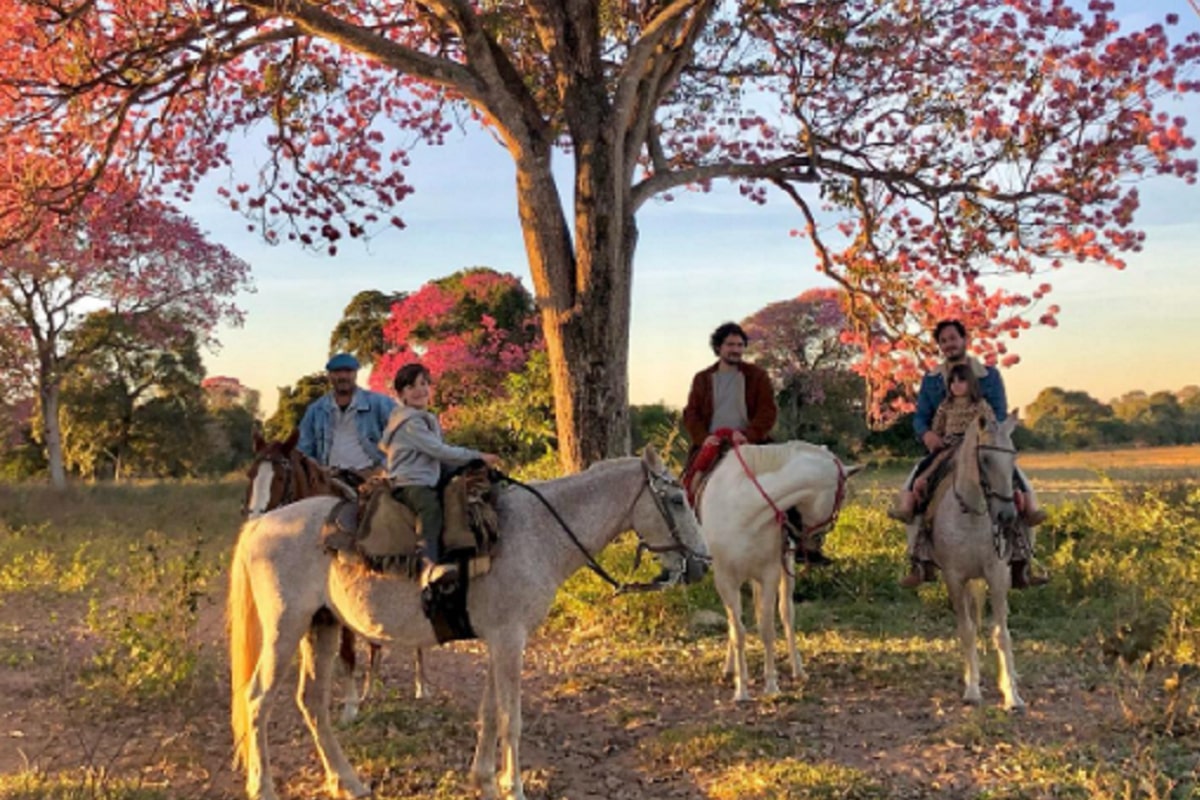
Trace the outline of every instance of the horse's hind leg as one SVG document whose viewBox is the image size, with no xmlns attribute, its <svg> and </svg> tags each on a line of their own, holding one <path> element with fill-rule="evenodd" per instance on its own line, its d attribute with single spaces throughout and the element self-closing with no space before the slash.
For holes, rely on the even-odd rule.
<svg viewBox="0 0 1200 800">
<path fill-rule="evenodd" d="M 1007 620 L 1008 607 L 1007 602 L 1008 579 L 1001 572 L 997 580 L 989 583 L 993 618 L 993 641 L 997 652 L 999 688 L 1003 697 L 1005 708 L 1011 711 L 1024 711 L 1025 703 L 1017 691 L 1017 672 Z"/>
<path fill-rule="evenodd" d="M 271 781 L 267 735 L 270 708 L 283 670 L 288 664 L 304 633 L 306 621 L 293 615 L 283 618 L 273 618 L 265 613 L 262 618 L 262 649 L 246 690 L 247 725 L 246 786 L 247 796 L 253 800 L 276 800 L 276 795 Z"/>
<path fill-rule="evenodd" d="M 470 778 L 472 785 L 484 799 L 490 800 L 497 796 L 496 772 L 496 759 L 498 739 L 498 730 L 495 681 L 495 670 L 489 653 L 487 671 L 480 705 L 479 720 L 479 730 L 476 748 L 470 771 Z"/>
<path fill-rule="evenodd" d="M 519 762 L 519 754 L 522 725 L 520 687 L 525 636 L 523 631 L 513 633 L 501 641 L 489 641 L 489 650 L 494 672 L 494 678 L 499 741 L 501 757 L 501 766 L 498 776 L 499 787 L 505 800 L 525 800 Z"/>
<path fill-rule="evenodd" d="M 370 796 L 370 790 L 360 781 L 341 749 L 334 732 L 330 711 L 332 677 L 339 646 L 341 627 L 327 611 L 323 610 L 317 614 L 307 635 L 301 642 L 301 656 L 300 677 L 296 700 L 307 725 L 314 738 L 317 750 L 326 774 L 326 789 L 331 796 L 338 797 L 343 790 L 354 798 Z"/>
</svg>

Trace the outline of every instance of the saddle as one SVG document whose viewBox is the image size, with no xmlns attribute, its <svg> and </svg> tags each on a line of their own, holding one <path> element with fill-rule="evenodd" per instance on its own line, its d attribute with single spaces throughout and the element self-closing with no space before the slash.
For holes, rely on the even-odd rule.
<svg viewBox="0 0 1200 800">
<path fill-rule="evenodd" d="M 335 553 L 340 563 L 358 565 L 373 572 L 401 575 L 411 580 L 419 578 L 420 560 L 417 548 L 416 517 L 408 507 L 394 498 L 386 477 L 372 477 L 359 487 L 357 501 L 341 501 L 331 510 L 322 527 L 321 542 L 325 551 Z M 443 516 L 442 551 L 447 559 L 458 560 L 464 574 L 473 577 L 487 573 L 497 549 L 499 521 L 494 503 L 496 495 L 487 467 L 480 462 L 479 466 L 469 465 L 451 476 L 442 488 Z"/>
</svg>

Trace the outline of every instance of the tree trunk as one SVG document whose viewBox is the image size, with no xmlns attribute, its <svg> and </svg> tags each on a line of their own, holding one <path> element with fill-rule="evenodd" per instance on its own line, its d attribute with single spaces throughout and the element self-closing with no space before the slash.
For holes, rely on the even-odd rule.
<svg viewBox="0 0 1200 800">
<path fill-rule="evenodd" d="M 599 460 L 629 454 L 628 359 L 632 262 L 637 230 L 619 189 L 620 177 L 605 158 L 596 156 L 597 147 L 586 152 L 576 149 L 575 236 L 573 244 L 550 169 L 549 150 L 532 157 L 517 158 L 518 200 L 527 251 L 545 335 L 554 396 L 560 463 L 566 472 L 575 472 Z"/>
<path fill-rule="evenodd" d="M 44 378 L 39 392 L 43 424 L 43 432 L 52 486 L 58 490 L 65 490 L 66 483 L 59 414 L 59 388 L 46 378 Z"/>
</svg>

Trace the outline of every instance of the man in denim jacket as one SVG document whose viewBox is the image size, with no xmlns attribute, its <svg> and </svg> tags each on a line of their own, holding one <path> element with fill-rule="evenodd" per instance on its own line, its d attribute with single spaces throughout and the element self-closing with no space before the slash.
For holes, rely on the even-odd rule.
<svg viewBox="0 0 1200 800">
<path fill-rule="evenodd" d="M 915 435 L 930 454 L 941 450 L 945 444 L 939 435 L 931 429 L 933 417 L 947 394 L 947 375 L 952 365 L 967 363 L 978 380 L 983 399 L 990 405 L 998 421 L 1004 421 L 1008 414 L 1006 392 L 1002 377 L 995 367 L 986 365 L 967 355 L 968 335 L 964 324 L 955 318 L 938 321 L 934 331 L 934 338 L 944 359 L 944 363 L 924 376 L 920 386 L 913 423 Z M 1047 515 L 1037 504 L 1027 477 L 1017 466 L 1014 472 L 1014 485 L 1027 500 L 1025 507 L 1019 509 L 1024 525 L 1019 532 L 1028 537 L 1028 548 L 1032 553 L 1035 527 L 1045 521 Z M 1013 561 L 1013 588 L 1044 585 L 1048 580 L 1047 575 L 1030 571 L 1027 561 Z M 924 567 L 913 560 L 913 568 L 899 583 L 907 588 L 914 588 L 930 576 Z M 920 521 L 894 514 L 895 509 L 888 514 L 907 523 L 908 555 L 912 561 Z M 906 479 L 905 488 L 909 490 L 918 469 L 914 469 Z"/>
<path fill-rule="evenodd" d="M 389 396 L 359 388 L 356 379 L 360 364 L 354 356 L 347 353 L 338 353 L 325 364 L 332 390 L 308 406 L 300 424 L 299 450 L 323 465 L 332 468 L 335 474 L 354 487 L 361 483 L 367 475 L 382 468 L 384 459 L 379 443 L 390 415 L 396 404 Z"/>
</svg>

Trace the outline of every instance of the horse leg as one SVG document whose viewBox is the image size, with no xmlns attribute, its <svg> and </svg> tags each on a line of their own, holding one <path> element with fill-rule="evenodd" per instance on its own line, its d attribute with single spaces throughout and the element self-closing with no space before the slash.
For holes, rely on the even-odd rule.
<svg viewBox="0 0 1200 800">
<path fill-rule="evenodd" d="M 342 681 L 343 708 L 340 718 L 341 724 L 349 724 L 357 718 L 360 704 L 365 698 L 366 692 L 365 686 L 361 695 L 356 684 L 355 673 L 356 660 L 355 635 L 351 629 L 343 626 L 340 632 L 340 645 L 338 651 L 338 666 Z"/>
<path fill-rule="evenodd" d="M 979 683 L 979 667 L 976 640 L 977 633 L 975 601 L 964 579 L 947 575 L 946 582 L 955 612 L 961 653 L 963 658 L 965 691 L 963 697 L 963 702 L 970 705 L 978 705 L 982 700 Z"/>
<path fill-rule="evenodd" d="M 294 611 L 289 614 L 279 601 L 281 585 L 277 573 L 258 571 L 259 593 L 254 592 L 250 569 L 239 545 L 232 562 L 227 611 L 229 622 L 229 644 L 231 671 L 231 714 L 234 738 L 235 764 L 244 767 L 246 774 L 246 793 L 250 800 L 276 800 L 270 772 L 267 726 L 270 707 L 282 670 L 289 662 L 309 624 L 308 615 Z M 256 594 L 272 601 L 263 603 Z"/>
<path fill-rule="evenodd" d="M 1017 684 L 1017 674 L 1007 619 L 1008 608 L 1007 601 L 1008 582 L 1007 565 L 1002 564 L 989 584 L 993 624 L 993 641 L 997 652 L 999 688 L 1003 696 L 1005 709 L 1022 713 L 1025 708 L 1025 703 L 1018 693 Z"/>
<path fill-rule="evenodd" d="M 428 685 L 424 667 L 423 652 L 421 648 L 416 648 L 414 656 L 414 697 L 419 700 L 429 698 L 431 695 Z"/>
<path fill-rule="evenodd" d="M 737 702 L 745 702 L 750 700 L 748 689 L 748 670 L 745 654 L 745 630 L 742 620 L 742 611 L 740 586 L 714 562 L 714 583 L 726 609 L 729 632 L 726 666 L 726 674 L 728 674 L 730 663 L 734 666 L 735 690 L 733 700 Z"/>
<path fill-rule="evenodd" d="M 806 676 L 796 642 L 795 625 L 795 602 L 793 596 L 795 580 L 795 573 L 789 569 L 783 569 L 780 580 L 778 604 L 778 612 L 782 623 L 792 677 L 797 682 L 804 680 Z"/>
<path fill-rule="evenodd" d="M 479 731 L 476 748 L 470 771 L 470 780 L 473 787 L 486 800 L 491 800 L 497 796 L 496 771 L 496 757 L 498 738 L 495 672 L 489 648 L 489 656 L 483 694 L 481 699 L 479 717 Z M 418 648 L 418 658 L 421 652 Z"/>
<path fill-rule="evenodd" d="M 296 697 L 296 702 L 313 737 L 326 775 L 326 790 L 333 797 L 339 797 L 343 790 L 353 798 L 370 796 L 370 789 L 361 782 L 346 758 L 335 735 L 330 713 L 331 686 L 336 657 L 339 647 L 341 627 L 327 611 L 321 611 L 314 619 L 308 633 L 300 643 L 301 654 L 300 677 Z"/>
<path fill-rule="evenodd" d="M 490 641 L 489 646 L 494 675 L 498 729 L 501 763 L 498 779 L 501 796 L 506 800 L 525 800 L 519 762 L 519 750 L 522 727 L 520 686 L 525 635 L 522 631 L 511 634 L 507 640 L 499 642 Z"/>
<path fill-rule="evenodd" d="M 760 589 L 757 593 L 758 628 L 764 651 L 764 683 L 763 694 L 767 697 L 778 696 L 779 690 L 774 649 L 775 639 L 775 595 L 778 589 L 777 582 L 764 580 L 760 585 Z"/>
</svg>

